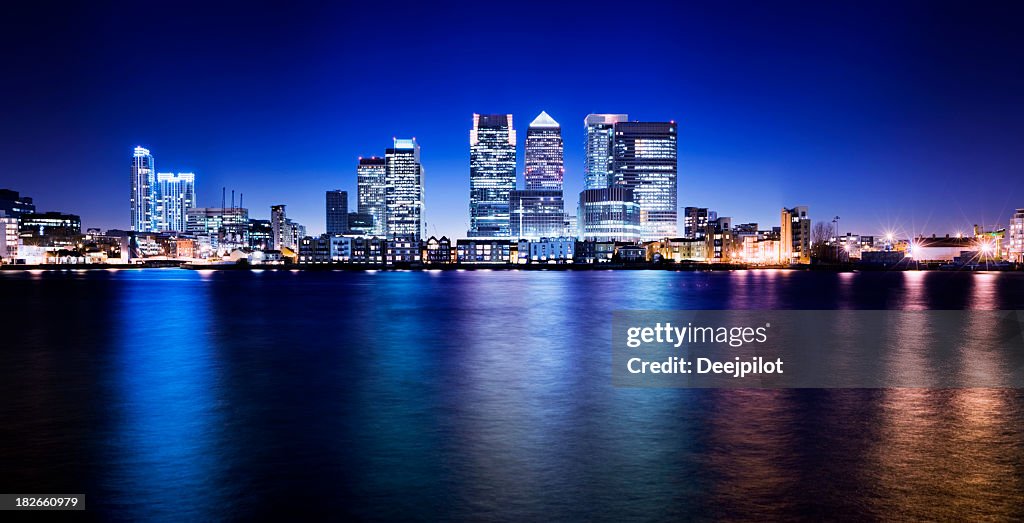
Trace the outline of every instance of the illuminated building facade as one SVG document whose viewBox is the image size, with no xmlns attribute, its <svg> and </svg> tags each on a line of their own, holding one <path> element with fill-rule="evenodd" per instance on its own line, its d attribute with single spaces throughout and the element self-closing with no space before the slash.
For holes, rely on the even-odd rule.
<svg viewBox="0 0 1024 523">
<path fill-rule="evenodd" d="M 396 139 L 393 148 L 386 149 L 386 190 L 385 194 L 386 212 L 386 235 L 388 239 L 402 239 L 419 242 L 421 238 L 423 227 L 424 194 L 423 189 L 423 170 L 420 160 L 420 148 L 414 139 Z"/>
<path fill-rule="evenodd" d="M 457 262 L 461 264 L 505 264 L 510 263 L 513 250 L 513 246 L 516 242 L 505 239 L 457 239 L 456 244 L 456 250 Z"/>
<path fill-rule="evenodd" d="M 602 189 L 611 185 L 614 154 L 614 125 L 619 122 L 624 122 L 628 120 L 628 114 L 590 114 L 585 118 L 586 144 L 584 167 L 585 183 L 585 189 Z"/>
<path fill-rule="evenodd" d="M 780 222 L 780 239 L 781 243 L 780 258 L 781 263 L 810 263 L 810 237 L 811 221 L 808 215 L 808 206 L 798 206 L 790 209 L 782 208 Z"/>
<path fill-rule="evenodd" d="M 202 256 L 226 254 L 236 249 L 249 247 L 249 225 L 248 210 L 244 208 L 233 207 L 225 208 L 200 208 L 196 207 L 188 210 L 185 231 L 197 241 L 198 250 Z"/>
<path fill-rule="evenodd" d="M 156 230 L 161 232 L 170 231 L 181 232 L 185 231 L 188 210 L 195 207 L 195 173 L 157 173 L 156 178 Z"/>
<path fill-rule="evenodd" d="M 707 208 L 691 207 L 685 207 L 684 212 L 684 237 L 691 239 L 704 239 L 709 220 L 709 213 Z"/>
<path fill-rule="evenodd" d="M 1008 239 L 1007 245 L 1008 253 L 1008 260 L 1017 263 L 1024 263 L 1024 208 L 1018 208 L 1011 218 L 1007 233 Z"/>
<path fill-rule="evenodd" d="M 251 250 L 262 251 L 273 250 L 273 234 L 270 220 L 250 219 L 248 223 L 248 243 Z"/>
<path fill-rule="evenodd" d="M 566 227 L 562 190 L 548 190 L 515 190 L 510 193 L 511 233 L 513 238 L 536 239 L 563 236 Z"/>
<path fill-rule="evenodd" d="M 633 190 L 623 187 L 610 187 L 602 189 L 587 189 L 581 192 L 578 213 L 579 234 L 582 240 L 603 241 L 622 241 L 635 242 L 641 239 L 640 206 L 633 201 Z"/>
<path fill-rule="evenodd" d="M 5 210 L 0 209 L 0 263 L 13 263 L 18 255 L 19 240 L 20 236 L 19 221 L 16 217 L 7 215 Z"/>
<path fill-rule="evenodd" d="M 386 162 L 385 158 L 372 157 L 370 158 L 360 158 L 357 168 L 357 209 L 359 213 L 372 216 L 372 227 L 366 234 L 381 236 L 386 235 Z"/>
<path fill-rule="evenodd" d="M 511 236 L 510 213 L 510 194 L 516 187 L 516 135 L 511 114 L 473 114 L 473 128 L 470 132 L 470 208 L 468 237 L 507 237 Z"/>
<path fill-rule="evenodd" d="M 525 146 L 524 175 L 526 190 L 562 190 L 564 174 L 564 148 L 560 125 L 546 113 L 542 111 L 530 124 L 527 130 L 527 136 Z"/>
<path fill-rule="evenodd" d="M 632 189 L 634 200 L 640 207 L 641 239 L 645 241 L 677 236 L 677 125 L 673 122 L 619 122 L 614 125 L 614 151 L 612 179 L 614 185 Z"/>
<path fill-rule="evenodd" d="M 438 238 L 432 235 L 425 243 L 422 252 L 422 262 L 427 265 L 445 265 L 454 263 L 456 260 L 455 251 L 452 246 L 450 239 L 445 236 Z"/>
<path fill-rule="evenodd" d="M 131 169 L 131 183 L 130 210 L 131 230 L 138 232 L 151 232 L 156 231 L 157 227 L 155 212 L 155 176 L 154 159 L 149 150 L 141 147 L 135 147 L 133 157 Z"/>
</svg>

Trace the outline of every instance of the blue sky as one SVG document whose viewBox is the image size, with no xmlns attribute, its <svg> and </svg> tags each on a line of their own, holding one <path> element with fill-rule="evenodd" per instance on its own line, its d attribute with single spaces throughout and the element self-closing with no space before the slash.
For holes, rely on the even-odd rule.
<svg viewBox="0 0 1024 523">
<path fill-rule="evenodd" d="M 195 171 L 201 206 L 219 206 L 221 186 L 243 193 L 252 217 L 267 217 L 270 204 L 287 203 L 290 215 L 318 233 L 324 230 L 324 190 L 346 188 L 354 205 L 356 158 L 382 153 L 394 136 L 418 138 L 425 168 L 428 234 L 464 235 L 468 220 L 468 134 L 474 113 L 513 113 L 520 138 L 520 168 L 526 125 L 543 109 L 562 124 L 565 144 L 567 201 L 573 202 L 582 185 L 583 119 L 590 112 L 628 113 L 635 120 L 674 120 L 680 123 L 679 204 L 709 207 L 739 223 L 757 221 L 764 229 L 776 224 L 781 206 L 808 205 L 814 220 L 841 216 L 841 230 L 869 234 L 892 228 L 929 234 L 968 230 L 972 223 L 1004 224 L 1014 207 L 1023 207 L 1024 53 L 1020 6 L 928 2 L 716 3 L 618 2 L 414 3 L 219 3 L 157 2 L 71 6 L 63 9 L 20 6 L 5 13 L 0 41 L 4 44 L 0 140 L 0 184 L 34 197 L 41 209 L 80 213 L 85 227 L 127 228 L 130 154 L 136 144 L 152 149 L 158 171 Z"/>
</svg>

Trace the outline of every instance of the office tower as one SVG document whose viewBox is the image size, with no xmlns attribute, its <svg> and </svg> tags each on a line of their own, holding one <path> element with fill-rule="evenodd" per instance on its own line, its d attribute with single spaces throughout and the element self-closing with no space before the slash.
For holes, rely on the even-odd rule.
<svg viewBox="0 0 1024 523">
<path fill-rule="evenodd" d="M 810 263 L 810 233 L 811 225 L 807 206 L 798 206 L 790 209 L 783 208 L 781 212 L 780 225 L 780 238 L 781 242 L 780 251 L 781 263 Z"/>
<path fill-rule="evenodd" d="M 511 236 L 515 238 L 535 240 L 542 238 L 554 238 L 562 236 L 565 232 L 565 216 L 562 190 L 549 190 L 536 189 L 532 190 L 515 190 L 510 192 L 510 203 L 511 221 L 510 226 Z"/>
<path fill-rule="evenodd" d="M 707 208 L 691 207 L 684 207 L 684 237 L 690 239 L 702 239 L 706 236 L 706 231 L 709 221 L 709 214 Z"/>
<path fill-rule="evenodd" d="M 587 189 L 581 192 L 578 216 L 581 239 L 595 241 L 637 241 L 641 238 L 640 207 L 633 200 L 633 191 L 629 188 L 613 186 L 601 189 Z"/>
<path fill-rule="evenodd" d="M 204 255 L 219 254 L 223 255 L 231 252 L 236 249 L 246 248 L 250 246 L 249 239 L 250 224 L 247 209 L 239 207 L 203 208 L 194 207 L 187 211 L 186 216 L 185 232 L 196 239 L 198 250 Z"/>
<path fill-rule="evenodd" d="M 543 111 L 529 124 L 525 146 L 525 167 L 524 172 L 525 186 L 526 190 L 562 190 L 564 173 L 563 148 L 560 125 L 550 117 L 547 113 Z"/>
<path fill-rule="evenodd" d="M 493 114 L 489 115 L 473 114 L 474 124 L 470 134 L 470 225 L 468 233 L 469 237 L 510 237 L 510 215 L 509 204 L 510 194 L 516 187 L 516 132 L 513 128 L 512 114 Z"/>
<path fill-rule="evenodd" d="M 354 212 L 348 213 L 348 230 L 347 234 L 351 234 L 367 236 L 375 235 L 375 225 L 374 216 L 368 213 Z"/>
<path fill-rule="evenodd" d="M 184 232 L 187 219 L 187 211 L 195 206 L 195 173 L 156 173 L 156 231 L 168 231 Z"/>
<path fill-rule="evenodd" d="M 528 127 L 525 148 L 525 162 L 524 177 L 526 190 L 512 190 L 509 195 L 510 231 L 512 237 L 533 240 L 544 238 L 556 238 L 565 234 L 565 217 L 562 186 L 564 173 L 563 146 L 560 125 L 543 111 Z"/>
<path fill-rule="evenodd" d="M 141 147 L 135 147 L 131 170 L 131 194 L 130 198 L 131 214 L 131 230 L 138 232 L 152 232 L 156 230 L 155 203 L 154 195 L 155 185 L 154 159 L 149 150 Z"/>
<path fill-rule="evenodd" d="M 273 234 L 270 220 L 250 219 L 248 222 L 248 232 L 249 248 L 253 250 L 264 251 L 273 250 Z"/>
<path fill-rule="evenodd" d="M 349 229 L 348 218 L 349 214 L 348 209 L 348 199 L 347 191 L 336 190 L 326 191 L 326 233 L 329 235 L 340 235 L 347 234 Z"/>
<path fill-rule="evenodd" d="M 420 148 L 414 139 L 396 139 L 393 148 L 386 149 L 386 191 L 385 195 L 386 211 L 386 234 L 388 239 L 405 239 L 419 242 L 423 228 L 422 222 L 424 205 L 423 182 L 423 170 L 420 160 Z"/>
<path fill-rule="evenodd" d="M 81 221 L 79 215 L 67 214 L 56 212 L 48 212 L 44 213 L 33 213 L 23 214 L 20 219 L 20 235 L 22 239 L 31 239 L 44 246 L 70 246 L 76 243 L 77 237 L 81 235 Z"/>
<path fill-rule="evenodd" d="M 610 186 L 612 179 L 612 172 L 614 133 L 614 124 L 628 120 L 628 114 L 590 114 L 585 118 L 586 138 L 585 163 L 584 162 L 585 189 L 600 189 Z"/>
<path fill-rule="evenodd" d="M 357 168 L 357 182 L 358 196 L 357 209 L 359 213 L 372 215 L 373 227 L 367 234 L 382 236 L 386 234 L 386 160 L 375 156 L 370 158 L 360 158 Z"/>
<path fill-rule="evenodd" d="M 1008 245 L 1008 260 L 1017 263 L 1024 263 L 1024 208 L 1018 208 L 1015 213 L 1011 218 L 1009 226 L 1008 235 L 1009 240 Z"/>
<path fill-rule="evenodd" d="M 7 189 L 0 189 L 0 211 L 5 212 L 7 217 L 16 219 L 20 219 L 22 214 L 36 213 L 36 208 L 31 197 L 21 196 L 19 192 Z"/>
<path fill-rule="evenodd" d="M 635 203 L 640 206 L 641 236 L 644 241 L 675 237 L 677 232 L 677 126 L 674 122 L 619 122 L 614 125 L 614 150 L 612 184 L 632 189 Z"/>
<path fill-rule="evenodd" d="M 272 250 L 280 250 L 284 247 L 294 247 L 294 245 L 289 245 L 291 235 L 287 228 L 287 219 L 285 209 L 285 205 L 275 205 L 271 207 L 271 225 L 272 237 L 271 246 Z"/>
</svg>

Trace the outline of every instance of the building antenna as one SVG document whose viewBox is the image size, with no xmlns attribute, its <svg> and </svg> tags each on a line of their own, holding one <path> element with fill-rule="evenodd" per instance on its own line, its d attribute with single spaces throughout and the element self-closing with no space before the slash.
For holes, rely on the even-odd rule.
<svg viewBox="0 0 1024 523">
<path fill-rule="evenodd" d="M 221 208 L 225 208 L 226 206 L 226 187 L 222 187 L 222 202 Z"/>
<path fill-rule="evenodd" d="M 232 206 L 231 206 L 233 210 L 235 207 L 235 190 L 232 190 L 232 201 L 231 199 Z"/>
<path fill-rule="evenodd" d="M 239 206 L 240 208 L 244 208 L 243 202 L 244 194 L 245 193 L 240 193 L 239 196 Z"/>
</svg>

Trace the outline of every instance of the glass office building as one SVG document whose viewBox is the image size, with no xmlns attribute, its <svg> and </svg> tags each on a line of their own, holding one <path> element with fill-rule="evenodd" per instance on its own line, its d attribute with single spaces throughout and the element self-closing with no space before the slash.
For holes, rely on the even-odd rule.
<svg viewBox="0 0 1024 523">
<path fill-rule="evenodd" d="M 511 226 L 511 235 L 515 238 L 535 240 L 542 238 L 552 238 L 562 236 L 565 231 L 565 216 L 563 198 L 563 192 L 559 190 L 528 190 L 514 190 L 510 194 Z"/>
<path fill-rule="evenodd" d="M 338 235 L 347 234 L 349 229 L 348 220 L 348 198 L 347 191 L 335 190 L 326 191 L 326 233 L 329 235 Z"/>
<path fill-rule="evenodd" d="M 585 119 L 586 138 L 584 167 L 585 189 L 599 189 L 608 187 L 611 183 L 612 173 L 614 130 L 615 123 L 628 121 L 628 114 L 590 114 Z"/>
<path fill-rule="evenodd" d="M 524 172 L 525 186 L 527 190 L 562 190 L 564 173 L 563 146 L 560 125 L 544 111 L 531 122 L 528 128 L 525 146 L 525 167 Z"/>
<path fill-rule="evenodd" d="M 634 201 L 640 206 L 641 239 L 645 241 L 676 237 L 678 216 L 677 203 L 677 124 L 673 122 L 619 122 L 614 125 L 614 151 L 612 179 L 613 185 L 632 189 Z"/>
<path fill-rule="evenodd" d="M 578 212 L 579 234 L 581 240 L 600 241 L 637 241 L 641 239 L 640 206 L 633 201 L 633 190 L 622 187 L 610 187 L 602 189 L 587 189 L 581 192 Z"/>
<path fill-rule="evenodd" d="M 386 232 L 386 159 L 374 156 L 369 158 L 360 158 L 357 168 L 357 209 L 360 214 L 366 214 L 372 216 L 373 225 L 368 234 L 379 236 L 384 236 Z"/>
<path fill-rule="evenodd" d="M 510 194 L 516 187 L 516 137 L 511 114 L 493 114 L 489 115 L 473 114 L 473 128 L 470 132 L 470 225 L 468 233 L 469 237 L 507 237 L 511 235 L 509 199 Z"/>
<path fill-rule="evenodd" d="M 386 164 L 386 190 L 385 194 L 386 212 L 386 234 L 388 239 L 404 239 L 417 241 L 421 239 L 423 227 L 424 194 L 423 189 L 423 170 L 420 160 L 420 147 L 414 139 L 396 139 L 393 147 L 386 150 L 385 158 Z"/>
</svg>

